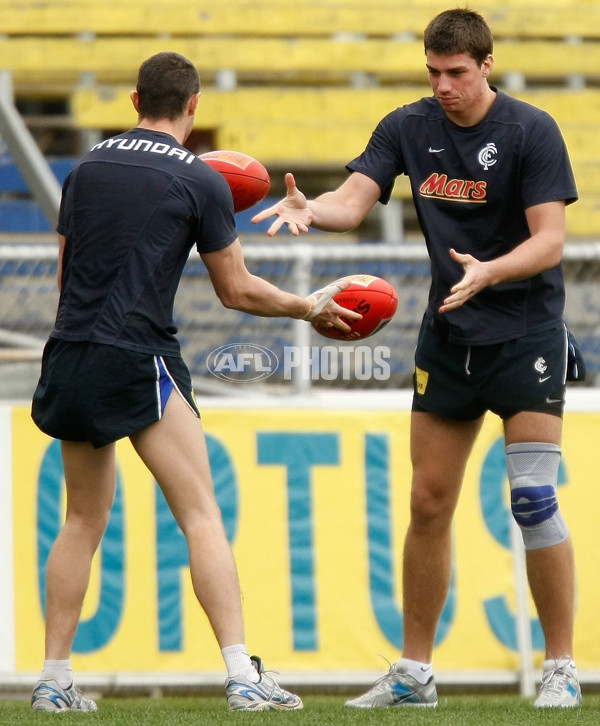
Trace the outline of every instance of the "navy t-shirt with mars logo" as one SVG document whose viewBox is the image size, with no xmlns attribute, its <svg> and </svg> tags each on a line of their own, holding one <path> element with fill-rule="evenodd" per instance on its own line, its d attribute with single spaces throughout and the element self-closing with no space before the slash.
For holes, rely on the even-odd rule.
<svg viewBox="0 0 600 726">
<path fill-rule="evenodd" d="M 95 145 L 80 161 L 65 180 L 57 229 L 66 239 L 63 261 L 62 288 L 53 337 L 69 341 L 91 341 L 154 354 L 178 354 L 180 348 L 173 319 L 174 298 L 184 266 L 194 244 L 200 253 L 215 251 L 227 246 L 237 239 L 231 192 L 224 178 L 182 146 L 169 134 L 136 128 Z"/>
<path fill-rule="evenodd" d="M 577 199 L 577 192 L 566 148 L 556 123 L 546 112 L 497 91 L 497 97 L 486 117 L 472 128 L 459 127 L 450 121 L 436 99 L 431 97 L 397 109 L 386 116 L 376 128 L 365 151 L 348 165 L 349 170 L 360 172 L 372 178 L 383 190 L 380 199 L 384 204 L 389 200 L 396 176 L 404 173 L 409 177 L 415 206 L 431 259 L 432 279 L 427 314 L 434 316 L 453 285 L 463 277 L 463 268 L 449 257 L 449 249 L 470 254 L 482 261 L 491 260 L 509 252 L 530 236 L 524 210 L 535 205 L 560 200 L 570 203 Z M 562 266 L 558 265 L 529 279 L 487 287 L 459 308 L 443 315 L 450 341 L 467 344 L 486 344 L 500 342 L 553 327 L 564 318 L 564 286 Z"/>
</svg>

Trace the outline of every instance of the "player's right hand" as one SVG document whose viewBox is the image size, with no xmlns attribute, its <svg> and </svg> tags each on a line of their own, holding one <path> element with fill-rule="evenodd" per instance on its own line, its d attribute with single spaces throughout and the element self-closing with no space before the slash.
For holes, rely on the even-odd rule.
<svg viewBox="0 0 600 726">
<path fill-rule="evenodd" d="M 333 299 L 335 295 L 344 290 L 351 284 L 349 279 L 341 279 L 331 283 L 325 287 L 315 291 L 307 298 L 310 305 L 310 309 L 304 319 L 318 324 L 326 328 L 330 328 L 334 327 L 345 333 L 350 332 L 350 327 L 347 322 L 349 319 L 353 321 L 363 319 L 361 314 L 341 306 Z"/>
<path fill-rule="evenodd" d="M 312 219 L 312 214 L 305 196 L 297 187 L 293 174 L 287 172 L 285 179 L 287 193 L 285 198 L 272 206 L 255 215 L 251 221 L 255 224 L 273 216 L 278 216 L 267 232 L 268 236 L 273 237 L 285 223 L 293 236 L 298 236 L 302 232 L 307 233 Z"/>
</svg>

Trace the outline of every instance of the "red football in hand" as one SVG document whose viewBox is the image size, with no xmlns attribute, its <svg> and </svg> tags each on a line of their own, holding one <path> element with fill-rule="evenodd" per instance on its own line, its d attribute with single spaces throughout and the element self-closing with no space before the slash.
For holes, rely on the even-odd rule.
<svg viewBox="0 0 600 726">
<path fill-rule="evenodd" d="M 355 321 L 343 318 L 352 330 L 347 334 L 335 328 L 322 327 L 317 323 L 312 323 L 315 330 L 320 334 L 328 338 L 351 341 L 362 339 L 374 334 L 388 323 L 392 318 L 397 310 L 398 302 L 397 294 L 392 285 L 383 279 L 375 276 L 356 274 L 341 279 L 352 281 L 349 287 L 334 296 L 334 300 L 341 306 L 360 313 L 363 316 L 361 320 Z"/>
<path fill-rule="evenodd" d="M 226 150 L 217 150 L 202 154 L 198 157 L 203 161 L 222 174 L 229 184 L 234 200 L 234 212 L 238 212 L 248 209 L 263 199 L 270 190 L 270 176 L 263 164 L 251 156 L 241 152 Z"/>
</svg>

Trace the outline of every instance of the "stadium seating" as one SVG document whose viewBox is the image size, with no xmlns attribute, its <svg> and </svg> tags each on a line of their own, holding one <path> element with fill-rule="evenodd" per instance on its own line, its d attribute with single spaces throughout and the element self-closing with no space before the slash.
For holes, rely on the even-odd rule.
<svg viewBox="0 0 600 726">
<path fill-rule="evenodd" d="M 82 73 L 94 74 L 96 83 L 124 82 L 135 76 L 140 60 L 167 48 L 194 59 L 200 70 L 204 81 L 218 82 L 219 72 L 233 73 L 234 85 L 253 83 L 262 84 L 275 82 L 287 85 L 313 83 L 321 85 L 331 84 L 370 85 L 410 82 L 422 83 L 425 76 L 425 63 L 422 41 L 409 38 L 358 38 L 353 35 L 333 40 L 325 37 L 265 38 L 246 36 L 231 41 L 219 37 L 173 37 L 143 36 L 131 38 L 115 36 L 56 36 L 52 37 L 16 36 L 0 39 L 0 67 L 12 69 L 17 84 L 31 83 L 34 78 L 52 78 L 53 83 L 77 83 Z M 496 44 L 496 78 L 509 80 L 518 73 L 522 84 L 544 82 L 569 83 L 572 78 L 597 81 L 600 76 L 600 42 L 577 43 L 558 40 L 532 41 L 498 40 Z"/>
<path fill-rule="evenodd" d="M 42 79 L 51 86 L 78 79 L 80 73 L 93 73 L 99 83 L 131 79 L 141 59 L 168 46 L 193 58 L 202 72 L 211 77 L 221 69 L 239 73 L 242 81 L 269 82 L 274 78 L 286 83 L 345 81 L 357 74 L 372 74 L 374 83 L 423 80 L 424 67 L 421 42 L 423 27 L 441 8 L 430 0 L 402 3 L 393 0 L 298 0 L 292 4 L 278 0 L 220 0 L 216 2 L 181 0 L 158 0 L 150 5 L 142 0 L 111 0 L 101 3 L 89 0 L 21 0 L 17 3 L 1 0 L 0 68 L 13 70 L 16 82 L 31 85 Z M 600 6 L 597 2 L 566 0 L 542 3 L 537 0 L 518 0 L 502 5 L 486 0 L 477 7 L 488 19 L 494 31 L 500 74 L 521 73 L 527 80 L 567 79 L 574 74 L 587 78 L 599 77 Z"/>
<path fill-rule="evenodd" d="M 305 35 L 326 36 L 339 31 L 385 36 L 397 32 L 409 32 L 420 35 L 427 22 L 445 7 L 431 0 L 414 0 L 410 3 L 401 3 L 396 0 L 298 0 L 292 3 L 275 0 L 195 0 L 159 0 L 150 4 L 145 0 L 106 0 L 102 3 L 92 0 L 21 0 L 17 3 L 2 0 L 2 32 L 9 34 L 74 34 L 88 32 L 131 36 L 169 33 L 174 35 L 253 34 L 264 37 Z M 576 35 L 583 37 L 600 37 L 600 9 L 596 2 L 567 0 L 513 0 L 502 4 L 489 0 L 482 0 L 476 7 L 489 21 L 498 36 L 554 38 Z"/>
<path fill-rule="evenodd" d="M 274 169 L 339 167 L 362 150 L 375 123 L 389 110 L 428 93 L 421 37 L 424 26 L 443 7 L 429 0 L 402 3 L 397 0 L 228 0 L 158 0 L 150 4 L 141 0 L 18 0 L 0 0 L 0 69 L 12 71 L 16 98 L 63 97 L 70 101 L 70 117 L 62 123 L 79 128 L 106 131 L 130 127 L 135 121 L 128 95 L 141 59 L 161 50 L 177 50 L 195 61 L 205 85 L 196 127 L 211 131 L 216 147 L 244 149 Z M 476 6 L 488 20 L 496 36 L 494 83 L 552 112 L 563 130 L 574 164 L 583 199 L 569 212 L 569 235 L 596 236 L 600 228 L 600 97 L 595 87 L 600 81 L 600 3 L 589 0 L 510 0 L 503 4 L 486 0 Z M 396 187 L 397 197 L 409 196 L 408 184 L 400 178 Z"/>
</svg>

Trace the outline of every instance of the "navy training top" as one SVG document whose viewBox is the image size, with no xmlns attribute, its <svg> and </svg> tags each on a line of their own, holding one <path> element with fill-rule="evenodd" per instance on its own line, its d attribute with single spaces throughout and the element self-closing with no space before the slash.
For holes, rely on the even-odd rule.
<svg viewBox="0 0 600 726">
<path fill-rule="evenodd" d="M 524 211 L 531 206 L 564 199 L 567 204 L 577 200 L 577 191 L 565 144 L 555 121 L 544 111 L 497 91 L 497 98 L 485 118 L 473 127 L 461 127 L 451 122 L 437 100 L 429 97 L 390 112 L 377 126 L 364 152 L 346 166 L 350 170 L 362 173 L 374 180 L 382 190 L 380 202 L 388 203 L 396 176 L 403 173 L 409 177 L 415 206 L 430 256 L 432 276 L 427 315 L 435 317 L 446 328 L 449 340 L 463 344 L 487 344 L 500 342 L 551 328 L 563 319 L 565 297 L 562 264 L 522 281 L 504 283 L 486 288 L 460 307 L 442 315 L 436 312 L 451 289 L 464 275 L 463 267 L 450 258 L 449 249 L 470 254 L 482 261 L 490 260 L 509 252 L 531 236 Z"/>
<path fill-rule="evenodd" d="M 223 177 L 182 146 L 169 134 L 137 128 L 96 144 L 77 164 L 64 183 L 57 231 L 66 238 L 63 260 L 62 287 L 54 330 L 51 337 L 69 341 L 91 341 L 154 354 L 179 354 L 180 348 L 173 319 L 174 300 L 184 266 L 195 243 L 199 253 L 221 250 L 237 239 L 231 191 Z"/>
</svg>

